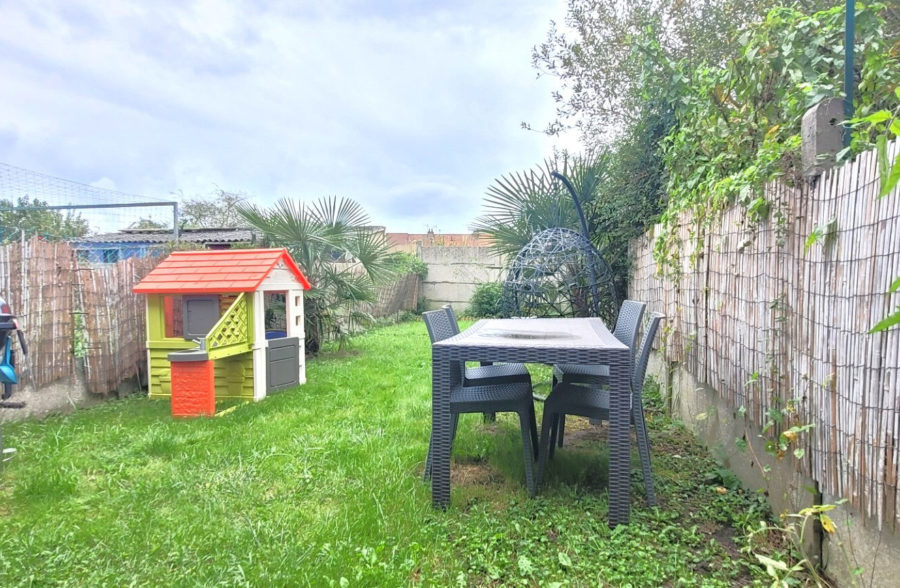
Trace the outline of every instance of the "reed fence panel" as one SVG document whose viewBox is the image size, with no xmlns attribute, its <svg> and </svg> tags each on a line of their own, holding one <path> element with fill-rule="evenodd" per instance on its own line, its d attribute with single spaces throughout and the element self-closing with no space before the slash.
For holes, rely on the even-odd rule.
<svg viewBox="0 0 900 588">
<path fill-rule="evenodd" d="M 74 249 L 67 243 L 45 241 L 36 237 L 0 245 L 0 294 L 10 305 L 26 337 L 29 354 L 24 357 L 14 337 L 14 346 L 20 383 L 38 389 L 59 380 L 70 378 L 83 368 L 85 384 L 90 392 L 104 395 L 116 390 L 121 382 L 146 370 L 144 299 L 132 293 L 132 287 L 159 262 L 157 258 L 131 259 L 101 266 L 78 263 Z"/>
<path fill-rule="evenodd" d="M 735 408 L 742 408 L 759 429 L 778 411 L 788 410 L 785 425 L 813 423 L 806 454 L 795 462 L 799 470 L 817 480 L 828 493 L 846 498 L 871 520 L 900 530 L 900 493 L 897 470 L 900 463 L 900 328 L 870 335 L 869 328 L 900 305 L 900 293 L 888 294 L 891 282 L 900 276 L 900 194 L 897 190 L 882 199 L 877 197 L 880 183 L 875 153 L 865 153 L 851 163 L 825 173 L 816 184 L 791 187 L 776 183 L 765 188 L 771 211 L 762 222 L 749 219 L 744 207 L 732 207 L 704 226 L 684 217 L 676 230 L 680 240 L 678 271 L 661 276 L 652 254 L 658 227 L 633 244 L 634 271 L 630 296 L 644 301 L 669 316 L 661 347 L 667 361 L 680 363 L 702 383 L 709 385 Z M 815 231 L 822 239 L 807 242 Z"/>
<path fill-rule="evenodd" d="M 106 394 L 117 389 L 120 382 L 137 377 L 141 380 L 146 376 L 146 317 L 144 297 L 133 293 L 132 288 L 161 261 L 156 257 L 141 258 L 132 257 L 112 264 L 79 267 L 76 292 L 78 307 L 83 310 L 84 356 L 84 378 L 88 390 L 96 394 Z"/>
<path fill-rule="evenodd" d="M 20 384 L 40 387 L 72 374 L 74 367 L 72 352 L 74 316 L 72 290 L 75 279 L 76 261 L 74 251 L 65 243 L 46 242 L 35 238 L 0 246 L 0 294 L 10 305 L 25 335 L 29 354 L 23 357 L 17 339 L 12 337 Z"/>
<path fill-rule="evenodd" d="M 377 318 L 382 318 L 395 315 L 400 312 L 406 311 L 413 312 L 417 310 L 421 279 L 418 274 L 412 273 L 398 277 L 394 282 L 378 287 L 378 298 L 376 302 L 361 304 L 359 308 Z"/>
</svg>

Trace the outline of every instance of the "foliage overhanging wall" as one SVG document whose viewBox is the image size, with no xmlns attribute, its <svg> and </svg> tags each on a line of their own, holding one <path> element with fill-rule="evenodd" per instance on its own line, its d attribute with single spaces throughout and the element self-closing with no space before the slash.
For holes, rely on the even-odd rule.
<svg viewBox="0 0 900 588">
<path fill-rule="evenodd" d="M 662 350 L 668 362 L 678 362 L 700 381 L 715 389 L 758 428 L 790 405 L 796 409 L 781 426 L 812 423 L 814 427 L 805 436 L 805 452 L 799 458 L 786 454 L 802 472 L 817 480 L 824 492 L 847 499 L 876 524 L 900 530 L 900 491 L 897 472 L 900 465 L 900 327 L 871 335 L 868 330 L 899 304 L 900 293 L 888 294 L 890 283 L 900 275 L 900 193 L 877 198 L 880 183 L 874 151 L 823 175 L 814 187 L 791 188 L 777 183 L 766 186 L 766 197 L 772 202 L 769 217 L 757 223 L 748 219 L 745 209 L 736 205 L 726 210 L 719 219 L 700 229 L 685 215 L 675 227 L 681 248 L 679 276 L 661 277 L 652 256 L 656 229 L 633 246 L 634 272 L 629 296 L 646 302 L 669 317 Z"/>
</svg>

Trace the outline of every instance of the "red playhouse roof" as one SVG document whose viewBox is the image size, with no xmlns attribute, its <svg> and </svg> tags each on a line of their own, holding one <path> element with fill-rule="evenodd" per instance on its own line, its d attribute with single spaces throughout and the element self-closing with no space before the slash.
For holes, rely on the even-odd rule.
<svg viewBox="0 0 900 588">
<path fill-rule="evenodd" d="M 136 293 L 157 293 L 161 294 L 180 293 L 223 293 L 255 291 L 273 268 L 281 262 L 307 291 L 311 286 L 285 248 L 277 249 L 253 249 L 186 251 L 173 252 L 132 289 Z"/>
</svg>

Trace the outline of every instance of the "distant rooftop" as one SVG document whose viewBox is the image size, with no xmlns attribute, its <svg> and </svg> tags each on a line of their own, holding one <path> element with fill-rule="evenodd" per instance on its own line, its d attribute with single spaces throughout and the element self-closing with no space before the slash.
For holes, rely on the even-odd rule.
<svg viewBox="0 0 900 588">
<path fill-rule="evenodd" d="M 116 232 L 92 235 L 81 237 L 72 241 L 83 244 L 124 243 L 133 243 L 162 244 L 174 241 L 172 229 L 124 229 Z M 257 241 L 260 235 L 248 228 L 231 228 L 188 228 L 180 230 L 179 239 L 184 242 L 189 242 L 202 244 L 235 243 L 253 243 Z"/>
<path fill-rule="evenodd" d="M 481 246 L 483 247 L 491 245 L 491 241 L 479 233 L 465 233 L 461 234 L 449 233 L 445 234 L 429 231 L 426 233 L 399 233 L 389 232 L 385 233 L 392 248 L 402 248 L 409 245 L 418 244 L 425 246 L 443 246 L 447 247 L 460 246 Z"/>
</svg>

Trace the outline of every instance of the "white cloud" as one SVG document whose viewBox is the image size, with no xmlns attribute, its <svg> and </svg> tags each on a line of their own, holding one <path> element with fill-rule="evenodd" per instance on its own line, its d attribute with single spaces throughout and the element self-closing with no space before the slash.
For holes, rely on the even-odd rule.
<svg viewBox="0 0 900 588">
<path fill-rule="evenodd" d="M 95 187 L 100 188 L 107 190 L 111 190 L 116 191 L 116 186 L 115 181 L 107 177 L 104 177 L 92 182 L 88 185 Z"/>
<path fill-rule="evenodd" d="M 375 221 L 393 230 L 417 232 L 434 225 L 447 232 L 464 231 L 478 213 L 483 193 L 494 177 L 537 164 L 550 152 L 551 140 L 518 128 L 523 119 L 540 126 L 553 117 L 550 80 L 538 80 L 530 62 L 530 48 L 543 40 L 551 18 L 561 18 L 563 3 L 455 1 L 436 5 L 426 1 L 297 3 L 293 2 L 97 2 L 48 1 L 0 5 L 0 75 L 8 91 L 0 92 L 0 161 L 88 183 L 102 177 L 122 190 L 165 199 L 178 189 L 188 196 L 209 194 L 215 187 L 248 192 L 263 204 L 282 196 L 310 199 L 333 193 L 362 201 Z"/>
</svg>

